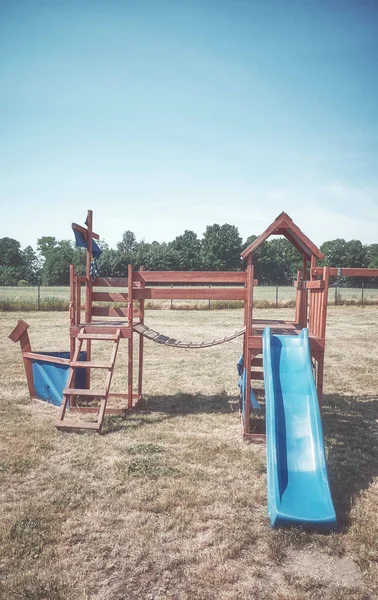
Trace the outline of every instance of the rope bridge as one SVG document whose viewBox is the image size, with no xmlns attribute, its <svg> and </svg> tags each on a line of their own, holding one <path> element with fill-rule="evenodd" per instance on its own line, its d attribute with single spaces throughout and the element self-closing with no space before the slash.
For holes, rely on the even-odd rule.
<svg viewBox="0 0 378 600">
<path fill-rule="evenodd" d="M 149 339 L 157 343 L 171 347 L 180 348 L 186 348 L 197 349 L 206 348 L 222 344 L 230 341 L 244 334 L 246 329 L 245 327 L 242 329 L 228 336 L 207 342 L 189 342 L 181 341 L 159 333 L 142 324 L 137 324 L 133 326 L 134 331 L 148 339 Z"/>
</svg>

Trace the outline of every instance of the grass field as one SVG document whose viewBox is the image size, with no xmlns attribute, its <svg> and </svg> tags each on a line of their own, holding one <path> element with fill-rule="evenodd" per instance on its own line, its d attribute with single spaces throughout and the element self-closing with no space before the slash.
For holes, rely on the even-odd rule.
<svg viewBox="0 0 378 600">
<path fill-rule="evenodd" d="M 236 363 L 241 351 L 241 339 L 203 351 L 170 349 L 146 341 L 145 386 L 146 404 L 144 410 L 126 418 L 108 417 L 102 437 L 91 433 L 58 433 L 53 426 L 57 410 L 45 404 L 29 403 L 19 347 L 6 338 L 21 314 L 0 312 L 0 345 L 2 362 L 0 460 L 0 597 L 5 600 L 248 600 L 371 600 L 378 597 L 378 446 L 378 324 L 376 307 L 340 307 L 329 308 L 323 419 L 330 483 L 339 523 L 339 531 L 328 536 L 296 529 L 272 531 L 267 521 L 265 447 L 243 443 L 237 406 Z M 242 320 L 242 310 L 204 312 L 149 311 L 148 322 L 154 329 L 182 339 L 212 339 L 239 329 Z M 68 350 L 68 319 L 66 313 L 29 313 L 30 333 L 34 350 Z M 114 381 L 114 390 L 125 389 L 126 351 L 122 345 Z M 291 318 L 294 309 L 256 310 L 256 318 Z M 109 355 L 101 346 L 99 356 Z"/>
</svg>

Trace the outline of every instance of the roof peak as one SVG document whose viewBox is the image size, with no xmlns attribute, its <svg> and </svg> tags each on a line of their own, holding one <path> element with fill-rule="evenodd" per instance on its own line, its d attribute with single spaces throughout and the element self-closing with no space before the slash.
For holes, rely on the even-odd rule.
<svg viewBox="0 0 378 600">
<path fill-rule="evenodd" d="M 284 210 L 276 218 L 266 230 L 251 244 L 242 252 L 241 256 L 243 259 L 251 254 L 267 239 L 272 235 L 282 235 L 304 256 L 310 260 L 312 256 L 314 256 L 319 259 L 323 259 L 324 255 L 320 250 L 301 230 Z"/>
</svg>

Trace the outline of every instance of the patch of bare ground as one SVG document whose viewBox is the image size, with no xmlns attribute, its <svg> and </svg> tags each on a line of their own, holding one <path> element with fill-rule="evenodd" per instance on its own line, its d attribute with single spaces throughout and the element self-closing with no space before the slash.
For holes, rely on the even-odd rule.
<svg viewBox="0 0 378 600">
<path fill-rule="evenodd" d="M 235 364 L 241 352 L 241 339 L 204 351 L 170 349 L 145 342 L 145 409 L 126 418 L 107 417 L 102 437 L 91 433 L 59 433 L 53 426 L 57 409 L 40 403 L 29 403 L 19 347 L 6 338 L 19 315 L 1 313 L 0 338 L 2 381 L 0 395 L 0 597 L 7 600 L 135 600 L 214 600 L 314 600 L 365 600 L 378 598 L 378 534 L 376 512 L 378 497 L 377 419 L 378 357 L 376 308 L 335 307 L 329 310 L 323 425 L 325 434 L 330 482 L 339 521 L 339 531 L 328 536 L 296 529 L 272 531 L 267 520 L 266 499 L 265 447 L 248 445 L 242 442 L 238 412 L 230 410 L 237 401 Z M 241 310 L 204 312 L 148 311 L 148 322 L 154 329 L 182 339 L 213 339 L 239 329 L 242 319 Z M 60 313 L 29 313 L 30 333 L 35 350 L 66 350 L 68 346 L 67 315 Z M 113 389 L 125 389 L 126 344 L 122 344 Z M 291 318 L 292 310 L 260 310 L 259 318 Z M 95 352 L 106 360 L 109 348 L 102 344 Z"/>
</svg>

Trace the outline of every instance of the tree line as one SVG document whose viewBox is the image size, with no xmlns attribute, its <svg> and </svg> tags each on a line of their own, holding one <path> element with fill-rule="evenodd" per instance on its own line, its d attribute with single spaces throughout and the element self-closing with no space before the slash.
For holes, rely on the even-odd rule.
<svg viewBox="0 0 378 600">
<path fill-rule="evenodd" d="M 133 231 L 125 231 L 114 249 L 105 242 L 99 242 L 103 252 L 98 260 L 98 268 L 101 276 L 126 276 L 128 264 L 132 263 L 137 270 L 142 266 L 149 270 L 181 270 L 185 271 L 204 270 L 240 270 L 246 268 L 239 254 L 258 236 L 251 236 L 243 241 L 236 226 L 228 224 L 207 226 L 205 233 L 200 239 L 195 232 L 188 230 L 168 243 L 138 241 Z M 85 274 L 85 251 L 81 248 L 76 248 L 74 242 L 67 240 L 58 240 L 54 237 L 45 236 L 37 240 L 36 250 L 29 245 L 23 250 L 19 241 L 6 237 L 0 239 L 0 286 L 31 285 L 69 285 L 69 264 L 74 263 L 79 275 Z M 302 256 L 285 238 L 274 238 L 265 242 L 254 254 L 255 276 L 261 285 L 291 285 L 296 276 L 297 271 L 302 268 Z M 322 243 L 320 248 L 326 257 L 322 264 L 340 267 L 365 267 L 378 268 L 378 244 L 363 245 L 359 240 L 346 240 L 339 238 Z M 362 279 L 342 278 L 338 285 L 360 285 Z M 365 285 L 378 286 L 378 279 L 365 279 Z"/>
</svg>

